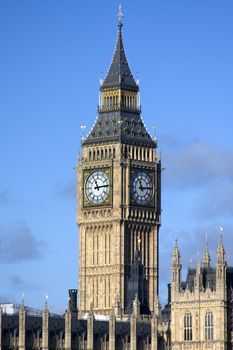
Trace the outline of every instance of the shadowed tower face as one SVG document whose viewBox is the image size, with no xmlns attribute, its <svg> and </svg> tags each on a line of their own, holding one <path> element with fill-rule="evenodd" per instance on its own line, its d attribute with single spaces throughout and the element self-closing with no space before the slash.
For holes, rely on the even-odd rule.
<svg viewBox="0 0 233 350">
<path fill-rule="evenodd" d="M 132 276 L 132 267 L 135 261 L 135 254 L 140 251 L 140 261 L 147 289 L 146 302 L 152 312 L 158 289 L 158 233 L 160 222 L 160 186 L 161 168 L 156 153 L 156 142 L 150 137 L 140 116 L 139 86 L 135 81 L 129 67 L 123 45 L 121 15 L 119 17 L 117 41 L 110 69 L 100 87 L 98 117 L 92 129 L 82 145 L 82 160 L 78 166 L 78 214 L 79 236 L 79 311 L 80 315 L 87 312 L 91 304 L 95 313 L 109 315 L 116 300 L 120 303 L 123 313 L 127 312 L 129 280 Z"/>
</svg>

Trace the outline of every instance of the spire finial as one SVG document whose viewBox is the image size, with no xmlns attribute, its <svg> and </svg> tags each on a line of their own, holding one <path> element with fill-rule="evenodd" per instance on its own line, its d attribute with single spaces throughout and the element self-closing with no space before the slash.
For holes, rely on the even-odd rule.
<svg viewBox="0 0 233 350">
<path fill-rule="evenodd" d="M 121 27 L 122 27 L 123 23 L 122 25 L 122 18 L 124 17 L 122 11 L 122 7 L 121 2 L 119 5 L 117 17 L 118 17 L 118 26 Z"/>
<path fill-rule="evenodd" d="M 24 306 L 25 300 L 25 295 L 26 294 L 22 293 L 22 306 Z"/>
<path fill-rule="evenodd" d="M 48 306 L 48 296 L 49 295 L 45 294 L 45 306 L 46 310 Z"/>
<path fill-rule="evenodd" d="M 210 266 L 210 260 L 211 260 L 208 247 L 208 235 L 207 233 L 205 234 L 206 238 L 205 236 L 206 242 L 206 246 L 205 251 L 203 257 L 202 264 L 203 262 L 203 267 L 205 268 L 209 268 Z"/>
<path fill-rule="evenodd" d="M 208 233 L 206 231 L 206 238 L 205 236 L 206 240 L 206 248 L 208 251 Z"/>
<path fill-rule="evenodd" d="M 223 243 L 223 227 L 220 226 L 220 242 Z"/>
<path fill-rule="evenodd" d="M 197 253 L 197 265 L 200 265 L 200 254 L 198 250 Z"/>
</svg>

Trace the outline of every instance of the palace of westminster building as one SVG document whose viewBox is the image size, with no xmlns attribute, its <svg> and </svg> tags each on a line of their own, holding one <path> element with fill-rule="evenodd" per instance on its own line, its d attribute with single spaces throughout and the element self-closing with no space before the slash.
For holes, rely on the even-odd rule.
<svg viewBox="0 0 233 350">
<path fill-rule="evenodd" d="M 168 286 L 168 300 L 166 306 L 162 309 L 159 302 L 158 293 L 159 268 L 158 264 L 160 219 L 161 215 L 161 163 L 156 151 L 157 143 L 149 134 L 141 118 L 139 88 L 130 70 L 123 45 L 122 32 L 122 15 L 120 7 L 119 16 L 117 42 L 110 68 L 105 78 L 101 83 L 98 116 L 92 129 L 82 144 L 82 156 L 77 168 L 77 193 L 78 203 L 77 218 L 79 229 L 79 293 L 75 290 L 69 290 L 69 303 L 63 316 L 51 314 L 46 303 L 43 311 L 37 313 L 22 304 L 10 314 L 2 304 L 0 311 L 0 350 L 14 349 L 21 350 L 78 350 L 82 349 L 91 350 L 184 350 L 226 350 L 233 349 L 233 294 L 233 268 L 227 265 L 222 237 L 217 248 L 215 267 L 211 266 L 208 246 L 204 252 L 202 262 L 197 264 L 196 268 L 189 268 L 184 283 L 181 279 L 181 261 L 178 243 L 175 243 L 171 259 L 171 282 Z"/>
</svg>

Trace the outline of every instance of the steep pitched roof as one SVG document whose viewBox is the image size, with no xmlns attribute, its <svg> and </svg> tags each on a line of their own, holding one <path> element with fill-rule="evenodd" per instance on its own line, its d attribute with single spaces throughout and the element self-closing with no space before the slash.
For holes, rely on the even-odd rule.
<svg viewBox="0 0 233 350">
<path fill-rule="evenodd" d="M 86 139 L 83 144 L 84 146 L 87 145 L 118 142 L 150 147 L 156 147 L 156 142 L 152 139 L 145 126 L 141 118 L 139 113 L 132 113 L 120 110 L 119 111 L 115 111 L 103 113 L 100 113 L 91 131 Z"/>
<path fill-rule="evenodd" d="M 126 56 L 123 44 L 122 33 L 122 24 L 118 24 L 118 31 L 117 42 L 112 62 L 109 70 L 104 80 L 103 84 L 101 88 L 102 89 L 114 86 L 118 86 L 124 88 L 129 88 L 133 89 L 137 91 L 138 87 L 134 79 L 129 66 Z"/>
</svg>

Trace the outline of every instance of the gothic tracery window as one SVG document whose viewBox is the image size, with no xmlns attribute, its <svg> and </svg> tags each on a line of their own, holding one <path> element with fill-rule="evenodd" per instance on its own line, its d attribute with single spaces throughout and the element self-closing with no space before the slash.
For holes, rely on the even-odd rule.
<svg viewBox="0 0 233 350">
<path fill-rule="evenodd" d="M 205 316 L 205 340 L 209 341 L 213 340 L 213 316 L 212 312 L 207 312 Z"/>
<path fill-rule="evenodd" d="M 186 315 L 185 313 L 184 320 L 184 340 L 187 341 L 191 341 L 192 339 L 192 317 L 191 313 L 187 313 Z"/>
</svg>

